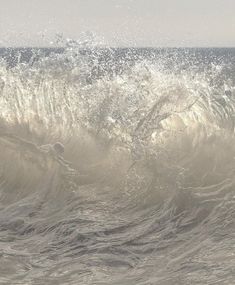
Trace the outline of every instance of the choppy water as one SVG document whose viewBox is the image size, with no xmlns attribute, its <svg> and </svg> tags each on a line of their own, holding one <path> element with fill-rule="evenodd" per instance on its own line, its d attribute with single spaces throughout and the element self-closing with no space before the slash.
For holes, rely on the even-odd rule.
<svg viewBox="0 0 235 285">
<path fill-rule="evenodd" d="M 235 113 L 235 50 L 122 50 L 114 50 L 81 52 L 74 47 L 45 55 L 33 50 L 34 58 L 23 60 L 18 51 L 8 51 L 8 58 L 0 58 L 0 284 L 119 284 L 126 285 L 221 284 L 234 285 L 235 275 Z M 60 160 L 55 154 L 40 151 L 40 145 L 53 144 L 58 141 L 65 145 L 64 160 Z M 9 56 L 9 52 L 14 53 L 14 61 Z"/>
</svg>

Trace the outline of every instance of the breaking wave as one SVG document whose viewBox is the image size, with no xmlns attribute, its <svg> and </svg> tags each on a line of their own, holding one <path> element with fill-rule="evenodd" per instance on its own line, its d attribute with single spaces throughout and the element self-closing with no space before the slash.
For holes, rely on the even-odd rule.
<svg viewBox="0 0 235 285">
<path fill-rule="evenodd" d="M 78 55 L 73 48 L 63 53 L 41 58 L 33 63 L 20 63 L 10 68 L 3 59 L 0 65 L 0 198 L 0 284 L 74 284 L 215 284 L 232 284 L 234 277 L 234 205 L 235 139 L 234 135 L 235 91 L 232 78 L 225 77 L 225 66 L 211 63 L 199 68 L 189 64 L 187 68 L 167 67 L 166 59 L 162 56 L 154 60 L 139 59 L 111 74 L 112 66 L 99 76 L 94 76 L 94 71 L 100 63 L 89 55 Z M 66 148 L 62 157 L 52 151 L 44 151 L 42 146 L 49 145 L 52 150 L 54 142 L 60 142 Z"/>
</svg>

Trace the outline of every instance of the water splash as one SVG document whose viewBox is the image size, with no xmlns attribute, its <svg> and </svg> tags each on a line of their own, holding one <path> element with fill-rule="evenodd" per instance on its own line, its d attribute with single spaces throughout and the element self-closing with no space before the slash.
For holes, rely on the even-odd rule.
<svg viewBox="0 0 235 285">
<path fill-rule="evenodd" d="M 234 125 L 235 89 L 231 78 L 225 72 L 227 65 L 214 63 L 194 64 L 185 55 L 177 60 L 177 51 L 170 55 L 162 54 L 148 59 L 128 53 L 129 60 L 125 67 L 115 60 L 114 51 L 110 50 L 110 55 L 113 59 L 98 76 L 94 71 L 100 64 L 101 51 L 96 49 L 81 53 L 76 47 L 71 46 L 62 53 L 39 58 L 36 62 L 20 63 L 10 68 L 3 60 L 0 65 L 0 108 L 1 112 L 0 131 L 0 212 L 0 240 L 3 258 L 0 264 L 1 282 L 24 284 L 111 284 L 176 284 L 182 282 L 190 284 L 216 282 L 231 284 L 233 263 L 231 253 L 234 224 L 234 176 L 235 160 Z M 40 151 L 40 145 L 53 144 L 57 141 L 65 144 L 65 154 L 61 162 L 55 154 Z M 172 60 L 176 65 L 168 67 Z"/>
</svg>

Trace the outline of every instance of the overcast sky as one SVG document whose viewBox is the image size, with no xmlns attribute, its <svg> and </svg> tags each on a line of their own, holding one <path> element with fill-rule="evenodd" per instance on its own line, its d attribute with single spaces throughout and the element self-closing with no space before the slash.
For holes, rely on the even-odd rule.
<svg viewBox="0 0 235 285">
<path fill-rule="evenodd" d="M 235 46 L 235 0 L 0 0 L 0 46 L 44 46 L 54 41 L 56 34 L 60 33 L 65 38 L 78 39 L 82 37 L 82 33 L 89 31 L 95 33 L 98 42 L 115 46 L 230 46 Z"/>
</svg>

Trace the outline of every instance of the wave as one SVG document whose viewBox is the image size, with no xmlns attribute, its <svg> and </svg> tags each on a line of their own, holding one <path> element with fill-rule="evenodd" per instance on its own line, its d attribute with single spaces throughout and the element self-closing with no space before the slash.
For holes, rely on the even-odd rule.
<svg viewBox="0 0 235 285">
<path fill-rule="evenodd" d="M 151 63 L 143 59 L 134 62 L 121 72 L 111 76 L 103 75 L 90 81 L 94 63 L 84 56 L 76 57 L 69 52 L 44 58 L 33 64 L 20 64 L 9 69 L 3 61 L 0 66 L 0 106 L 1 110 L 0 131 L 0 241 L 5 260 L 1 262 L 6 270 L 0 269 L 0 282 L 34 282 L 40 284 L 89 284 L 178 284 L 186 283 L 203 284 L 220 280 L 221 285 L 232 280 L 233 263 L 231 250 L 234 227 L 234 192 L 235 146 L 234 127 L 235 89 L 230 79 L 223 80 L 224 66 L 212 65 L 199 71 L 196 67 L 179 70 L 176 65 L 173 69 L 165 68 L 165 57 Z M 66 148 L 63 157 L 51 151 L 42 151 L 42 145 L 49 145 L 52 150 L 54 142 L 60 142 Z"/>
</svg>

